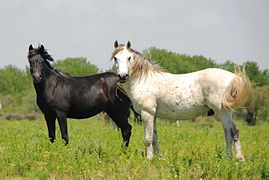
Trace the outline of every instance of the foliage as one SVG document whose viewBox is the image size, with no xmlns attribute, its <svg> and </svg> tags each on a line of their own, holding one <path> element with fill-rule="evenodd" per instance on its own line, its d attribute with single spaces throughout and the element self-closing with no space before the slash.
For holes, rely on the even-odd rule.
<svg viewBox="0 0 269 180">
<path fill-rule="evenodd" d="M 256 87 L 252 88 L 252 90 L 248 99 L 246 103 L 246 107 L 247 106 L 249 110 L 253 111 L 257 111 L 259 109 L 263 106 L 269 106 L 269 86 L 263 86 L 261 87 Z"/>
<path fill-rule="evenodd" d="M 74 76 L 83 76 L 87 75 L 96 74 L 99 70 L 96 65 L 94 65 L 87 61 L 86 58 L 79 57 L 77 58 L 65 58 L 67 59 L 57 61 L 54 63 L 53 64 L 54 67 L 61 69 L 66 72 Z"/>
<path fill-rule="evenodd" d="M 247 107 L 247 111 L 248 115 L 246 119 L 246 120 L 250 125 L 254 125 L 256 122 L 257 118 L 260 120 L 268 120 L 267 116 L 269 111 L 268 106 L 269 108 L 269 85 L 265 85 L 267 86 L 258 87 L 260 86 L 253 87 L 251 92 L 249 96 L 245 105 Z"/>
<path fill-rule="evenodd" d="M 258 86 L 260 86 L 269 85 L 269 73 L 267 69 L 263 70 L 260 69 L 257 63 L 258 62 L 250 61 L 246 61 L 248 62 L 244 63 L 246 71 L 250 79 L 253 83 L 253 85 Z"/>
<path fill-rule="evenodd" d="M 6 95 L 10 95 L 18 99 L 19 98 L 26 94 L 26 93 L 31 87 L 31 81 L 29 73 L 24 70 L 21 70 L 15 66 L 9 65 L 0 70 L 0 95 L 4 96 Z"/>
<path fill-rule="evenodd" d="M 216 65 L 214 61 L 210 59 L 208 59 L 202 56 L 193 56 L 183 55 L 168 51 L 163 49 L 159 49 L 154 47 L 148 49 L 143 52 L 145 56 L 156 61 L 164 68 L 168 71 L 172 73 L 178 73 L 176 74 L 182 73 L 186 73 L 195 71 L 207 68 L 215 67 Z"/>
<path fill-rule="evenodd" d="M 69 120 L 70 144 L 66 147 L 60 139 L 58 125 L 57 128 L 57 140 L 53 145 L 48 141 L 46 125 L 44 120 L 32 121 L 0 121 L 0 179 L 7 179 L 117 179 L 198 179 L 201 177 L 204 179 L 269 179 L 269 173 L 269 151 L 268 131 L 269 124 L 261 123 L 254 127 L 249 127 L 241 122 L 236 122 L 240 130 L 240 135 L 246 162 L 242 163 L 237 162 L 234 158 L 230 160 L 226 157 L 225 148 L 224 135 L 221 123 L 216 121 L 204 121 L 195 123 L 184 121 L 180 122 L 178 128 L 175 123 L 171 124 L 163 121 L 158 121 L 158 129 L 161 154 L 150 161 L 145 156 L 145 149 L 143 141 L 143 126 L 134 126 L 129 148 L 125 149 L 119 148 L 121 143 L 121 135 L 118 130 L 104 124 L 100 119 L 94 118 L 90 120 L 79 121 L 75 120 Z"/>
</svg>

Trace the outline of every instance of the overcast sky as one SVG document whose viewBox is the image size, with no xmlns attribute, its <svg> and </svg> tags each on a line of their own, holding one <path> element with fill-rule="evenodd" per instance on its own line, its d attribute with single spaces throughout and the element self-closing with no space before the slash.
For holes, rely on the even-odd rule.
<svg viewBox="0 0 269 180">
<path fill-rule="evenodd" d="M 115 39 L 124 44 L 130 39 L 133 48 L 139 51 L 152 47 L 162 48 L 182 54 L 195 55 L 202 55 L 212 59 L 219 63 L 229 60 L 240 64 L 245 61 L 250 60 L 256 61 L 263 68 L 269 68 L 269 0 L 170 0 L 75 0 L 0 0 L 0 67 L 11 64 L 24 68 L 28 63 L 26 58 L 29 45 L 33 44 L 35 48 L 39 44 L 43 44 L 56 60 L 68 57 L 86 57 L 91 62 L 104 70 L 111 67 L 110 57 Z"/>
</svg>

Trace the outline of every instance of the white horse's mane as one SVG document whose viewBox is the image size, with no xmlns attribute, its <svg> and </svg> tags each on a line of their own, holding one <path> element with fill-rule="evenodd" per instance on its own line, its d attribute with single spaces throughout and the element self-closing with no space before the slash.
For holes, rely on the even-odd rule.
<svg viewBox="0 0 269 180">
<path fill-rule="evenodd" d="M 130 78 L 138 78 L 145 79 L 151 74 L 160 73 L 164 72 L 164 69 L 158 64 L 154 61 L 150 59 L 145 58 L 142 54 L 135 52 L 133 52 L 134 57 L 133 62 L 131 66 L 130 73 Z"/>
</svg>

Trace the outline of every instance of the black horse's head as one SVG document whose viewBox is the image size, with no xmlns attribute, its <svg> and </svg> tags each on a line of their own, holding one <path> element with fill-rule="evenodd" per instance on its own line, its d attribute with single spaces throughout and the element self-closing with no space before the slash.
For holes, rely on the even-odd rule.
<svg viewBox="0 0 269 180">
<path fill-rule="evenodd" d="M 45 49 L 43 45 L 42 45 L 37 48 L 33 48 L 33 47 L 31 44 L 29 47 L 28 58 L 30 65 L 30 71 L 34 81 L 34 83 L 39 83 L 42 79 L 42 72 L 43 64 L 45 63 L 49 65 L 50 65 L 48 61 L 46 60 L 53 61 L 53 59 L 48 53 Z"/>
</svg>

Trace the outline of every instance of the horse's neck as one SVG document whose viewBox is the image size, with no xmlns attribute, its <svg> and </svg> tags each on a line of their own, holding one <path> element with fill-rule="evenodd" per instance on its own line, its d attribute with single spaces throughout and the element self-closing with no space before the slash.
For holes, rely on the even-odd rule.
<svg viewBox="0 0 269 180">
<path fill-rule="evenodd" d="M 43 67 L 43 73 L 45 73 L 47 75 L 54 74 L 55 73 L 55 69 L 47 62 L 44 62 Z"/>
<path fill-rule="evenodd" d="M 134 80 L 131 80 L 127 81 L 127 82 L 123 84 L 123 86 L 128 95 L 129 96 L 133 96 L 138 86 L 137 87 L 138 83 L 137 85 L 137 80 L 132 81 Z"/>
</svg>

